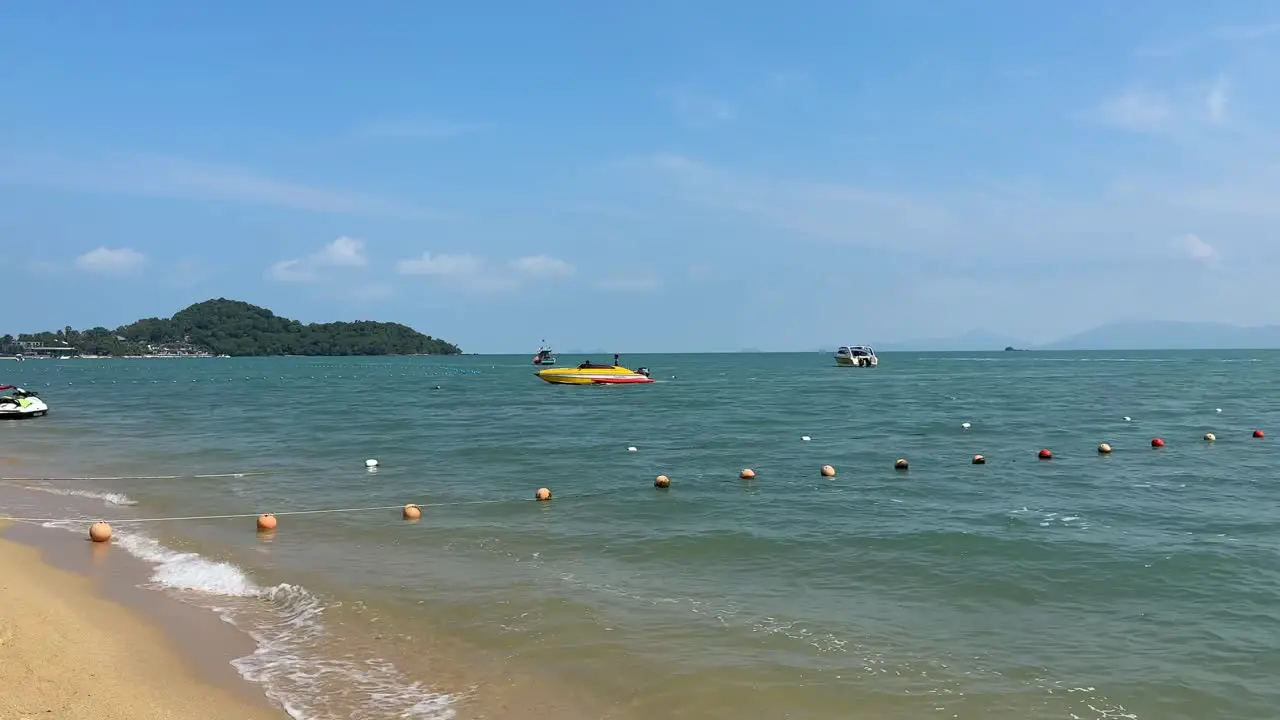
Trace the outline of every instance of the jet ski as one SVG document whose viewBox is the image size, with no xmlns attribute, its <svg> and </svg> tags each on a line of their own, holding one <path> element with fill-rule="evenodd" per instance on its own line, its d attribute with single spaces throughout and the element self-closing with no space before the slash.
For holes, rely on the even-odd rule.
<svg viewBox="0 0 1280 720">
<path fill-rule="evenodd" d="M 44 416 L 48 411 L 48 406 L 35 392 L 11 385 L 0 385 L 0 392 L 6 394 L 0 395 L 0 420 L 7 419 L 21 419 Z"/>
</svg>

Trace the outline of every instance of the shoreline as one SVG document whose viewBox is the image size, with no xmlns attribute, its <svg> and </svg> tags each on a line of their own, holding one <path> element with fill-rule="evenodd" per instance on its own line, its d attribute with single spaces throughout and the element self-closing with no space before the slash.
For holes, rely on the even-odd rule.
<svg viewBox="0 0 1280 720">
<path fill-rule="evenodd" d="M 371 702 L 406 718 L 509 718 L 523 720 L 590 720 L 631 717 L 625 708 L 601 699 L 583 687 L 545 676 L 534 668 L 510 665 L 510 657 L 471 645 L 447 630 L 448 622 L 435 621 L 409 636 L 386 626 L 392 616 L 418 612 L 350 594 L 337 599 L 319 583 L 312 594 L 307 573 L 282 573 L 269 569 L 248 570 L 242 552 L 222 553 L 193 538 L 141 535 L 126 522 L 116 526 L 115 536 L 107 544 L 90 543 L 83 532 L 86 521 L 75 521 L 76 533 L 63 525 L 0 521 L 0 558 L 12 546 L 35 554 L 33 561 L 52 573 L 66 573 L 94 598 L 131 615 L 169 651 L 169 659 L 153 661 L 187 670 L 191 683 L 222 691 L 259 714 L 229 714 L 238 718 L 336 718 L 349 716 L 349 700 L 368 713 Z M 36 488 L 0 482 L 0 513 L 29 517 L 100 517 L 107 520 L 132 514 L 135 503 L 125 495 L 99 487 Z M 308 699 L 297 695 L 300 688 L 280 681 L 280 660 L 299 661 L 319 674 Z M 353 650 L 391 673 L 371 685 L 336 669 Z M 197 589 L 207 581 L 221 586 L 210 593 Z M 19 578 L 26 572 L 0 566 L 0 571 Z M 251 591 L 224 586 L 247 581 Z M 158 644 L 150 640 L 128 640 L 129 644 Z M 323 612 L 325 629 L 313 625 Z M 345 643 L 358 638 L 359 649 Z M 286 615 L 290 629 L 279 626 Z M 157 586 L 157 572 L 167 578 Z M 110 714 L 94 720 L 115 720 Z M 187 570 L 198 574 L 176 577 Z"/>
<path fill-rule="evenodd" d="M 0 699 L 0 717 L 13 718 L 48 716 L 110 720 L 132 718 L 201 718 L 236 720 L 286 720 L 290 716 L 270 703 L 260 689 L 240 677 L 229 663 L 239 653 L 252 650 L 252 640 L 212 614 L 138 586 L 146 576 L 145 564 L 108 545 L 93 545 L 66 532 L 15 523 L 0 523 L 0 683 L 9 688 Z"/>
</svg>

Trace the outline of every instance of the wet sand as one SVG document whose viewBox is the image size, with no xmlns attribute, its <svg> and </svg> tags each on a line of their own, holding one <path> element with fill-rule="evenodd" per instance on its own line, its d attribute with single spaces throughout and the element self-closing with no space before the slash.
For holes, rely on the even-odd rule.
<svg viewBox="0 0 1280 720">
<path fill-rule="evenodd" d="M 145 654 L 135 665 L 156 687 L 165 689 L 204 684 L 204 692 L 219 694 L 227 705 L 201 700 L 201 713 L 184 717 L 219 718 L 288 718 L 266 696 L 262 685 L 244 679 L 229 661 L 254 653 L 253 639 L 206 607 L 200 597 L 150 588 L 153 566 L 112 543 L 92 544 L 81 534 L 29 524 L 0 522 L 0 572 L 3 578 L 32 578 L 21 582 L 4 582 L 0 595 L 0 629 L 34 624 L 9 601 L 14 592 L 31 599 L 24 607 L 42 607 L 45 596 L 73 601 L 81 611 L 76 629 L 60 633 L 65 642 L 56 661 L 34 678 L 60 678 L 64 672 L 77 674 L 81 656 L 96 666 L 126 667 L 111 656 L 94 656 L 69 645 L 69 637 L 82 637 L 85 645 L 97 648 L 146 647 L 164 655 Z M 321 654 L 339 657 L 354 651 L 391 659 L 412 678 L 429 678 L 434 688 L 452 695 L 457 720 L 632 720 L 626 709 L 587 690 L 513 663 L 505 653 L 479 649 L 453 636 L 444 617 L 428 623 L 419 607 L 395 608 L 355 603 L 361 612 L 335 606 L 326 613 L 331 632 L 318 641 Z M 55 679 L 44 684 L 67 688 L 67 699 L 83 697 L 80 706 L 36 695 L 0 698 L 0 720 L 42 717 L 112 719 L 117 711 L 101 699 L 108 694 L 90 688 L 82 691 Z M 102 507 L 100 500 L 71 496 L 47 496 L 0 482 L 0 513 L 25 517 L 92 516 Z M 39 639 L 19 651 L 0 639 L 0 683 L 24 684 L 15 668 L 49 642 Z M 188 711 L 176 706 L 168 715 L 150 705 L 118 710 L 119 717 L 178 718 Z M 388 619 L 412 613 L 420 632 L 410 638 L 388 630 Z M 122 696 L 144 697 L 122 689 L 132 683 L 120 675 L 94 681 Z M 113 620 L 97 623 L 102 605 L 113 609 L 112 618 L 124 617 L 129 630 L 123 635 Z M 101 631 L 80 630 L 92 616 Z M 163 676 L 150 671 L 153 666 L 172 669 Z M 131 634 L 139 628 L 149 639 Z M 227 707 L 223 714 L 213 714 L 216 707 Z M 200 551 L 186 542 L 186 551 Z M 335 706 L 333 717 L 344 716 Z M 343 688 L 332 688 L 341 697 Z"/>
<path fill-rule="evenodd" d="M 117 603 L 112 592 L 127 594 L 128 569 L 110 568 L 114 548 L 89 544 L 68 534 L 67 541 L 79 544 L 84 563 L 98 572 L 88 577 L 46 562 L 42 549 L 9 539 L 12 534 L 26 540 L 39 535 L 60 546 L 61 540 L 38 528 L 7 526 L 0 541 L 0 688 L 0 718 L 19 720 L 42 717 L 107 720 L 207 718 L 211 720 L 277 720 L 288 717 L 238 677 L 226 661 L 249 640 L 210 615 L 155 594 L 142 605 Z M 183 626 L 180 635 L 165 630 L 179 626 Z M 78 553 L 62 552 L 68 558 Z"/>
</svg>

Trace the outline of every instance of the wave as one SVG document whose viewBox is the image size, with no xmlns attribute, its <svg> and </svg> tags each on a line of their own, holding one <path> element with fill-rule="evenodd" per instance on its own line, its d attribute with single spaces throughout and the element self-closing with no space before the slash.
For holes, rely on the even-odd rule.
<svg viewBox="0 0 1280 720">
<path fill-rule="evenodd" d="M 115 506 L 129 506 L 138 505 L 136 501 L 122 493 L 63 488 L 33 485 L 21 485 L 22 489 L 49 493 L 64 496 L 71 496 L 102 500 L 106 505 Z"/>
<path fill-rule="evenodd" d="M 327 657 L 318 652 L 319 642 L 329 634 L 323 621 L 326 603 L 303 587 L 286 583 L 268 587 L 260 586 L 241 568 L 231 563 L 211 560 L 193 552 L 178 552 L 141 533 L 116 531 L 112 542 L 153 567 L 149 586 L 174 593 L 182 600 L 217 612 L 223 620 L 245 632 L 256 642 L 255 652 L 230 662 L 244 678 L 257 684 L 295 720 L 371 720 L 392 717 L 408 720 L 448 720 L 455 716 L 452 698 L 408 679 L 389 662 L 377 658 Z M 57 521 L 43 525 L 77 531 L 82 528 Z"/>
</svg>

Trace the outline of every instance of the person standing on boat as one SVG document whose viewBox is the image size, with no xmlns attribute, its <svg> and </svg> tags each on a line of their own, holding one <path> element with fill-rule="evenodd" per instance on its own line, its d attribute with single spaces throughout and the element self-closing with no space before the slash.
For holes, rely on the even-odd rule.
<svg viewBox="0 0 1280 720">
<path fill-rule="evenodd" d="M 619 364 L 619 354 L 615 353 L 613 359 L 613 366 L 618 368 Z"/>
</svg>

